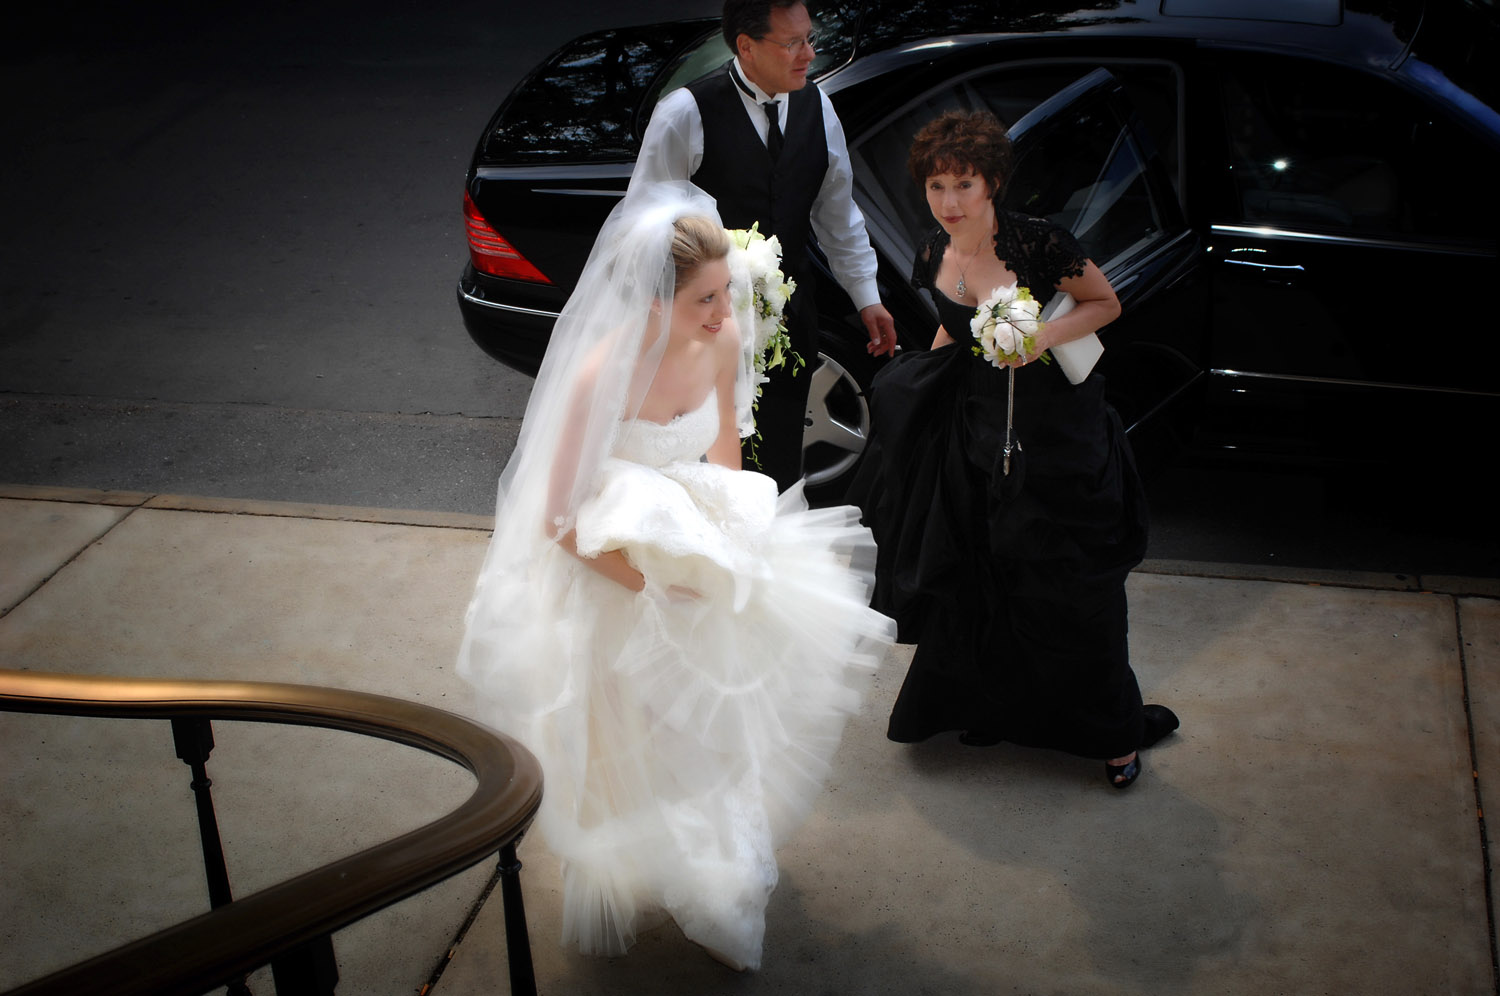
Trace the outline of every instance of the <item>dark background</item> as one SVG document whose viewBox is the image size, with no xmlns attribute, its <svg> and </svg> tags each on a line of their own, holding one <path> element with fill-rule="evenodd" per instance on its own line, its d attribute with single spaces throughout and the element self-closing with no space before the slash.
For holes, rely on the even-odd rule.
<svg viewBox="0 0 1500 996">
<path fill-rule="evenodd" d="M 454 302 L 454 286 L 467 254 L 460 206 L 465 169 L 480 131 L 499 102 L 533 65 L 571 36 L 603 26 L 717 14 L 719 3 L 661 0 L 631 4 L 627 16 L 603 2 L 549 5 L 450 3 L 420 10 L 392 3 L 321 2 L 248 6 L 58 4 L 0 45 L 6 188 L 0 218 L 0 482 L 482 513 L 493 509 L 494 481 L 514 442 L 531 381 L 488 359 L 467 339 Z M 1500 577 L 1500 553 L 1488 512 L 1446 515 L 1443 495 L 1413 501 L 1410 488 L 1384 489 L 1380 474 L 1336 475 L 1322 468 L 1206 464 L 1190 458 L 1152 469 L 1153 558 Z M 1489 487 L 1487 472 L 1476 470 L 1475 488 Z"/>
</svg>

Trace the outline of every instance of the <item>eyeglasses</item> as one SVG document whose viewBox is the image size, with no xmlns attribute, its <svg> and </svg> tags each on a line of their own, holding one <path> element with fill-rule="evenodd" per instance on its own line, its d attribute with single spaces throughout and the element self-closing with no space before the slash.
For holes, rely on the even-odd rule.
<svg viewBox="0 0 1500 996">
<path fill-rule="evenodd" d="M 763 37 L 756 40 L 782 48 L 790 54 L 794 53 L 805 45 L 810 49 L 815 50 L 818 39 L 817 33 L 811 33 L 805 37 L 789 42 L 779 42 Z"/>
</svg>

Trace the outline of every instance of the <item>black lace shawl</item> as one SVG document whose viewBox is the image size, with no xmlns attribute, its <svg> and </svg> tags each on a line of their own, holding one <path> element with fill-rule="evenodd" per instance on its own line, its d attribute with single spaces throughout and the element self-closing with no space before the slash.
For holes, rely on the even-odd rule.
<svg viewBox="0 0 1500 996">
<path fill-rule="evenodd" d="M 1056 293 L 1056 284 L 1063 279 L 1082 275 L 1089 257 L 1072 234 L 1047 220 L 1001 210 L 997 212 L 998 230 L 994 238 L 995 255 L 1015 273 L 1021 285 L 1028 287 L 1036 298 L 1044 307 Z M 918 248 L 911 277 L 913 286 L 939 293 L 933 281 L 951 239 L 941 227 L 936 227 L 927 234 Z"/>
</svg>

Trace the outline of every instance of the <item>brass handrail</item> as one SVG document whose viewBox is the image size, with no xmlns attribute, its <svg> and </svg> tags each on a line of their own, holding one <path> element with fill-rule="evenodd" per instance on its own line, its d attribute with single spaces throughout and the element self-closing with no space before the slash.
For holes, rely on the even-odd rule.
<svg viewBox="0 0 1500 996">
<path fill-rule="evenodd" d="M 478 779 L 473 793 L 460 807 L 433 823 L 9 991 L 5 996 L 59 996 L 86 993 L 198 995 L 422 890 L 515 843 L 533 819 L 542 799 L 542 774 L 537 760 L 517 741 L 461 717 L 422 704 L 362 692 L 278 683 L 93 677 L 0 669 L 0 711 L 86 716 L 172 719 L 185 717 L 288 724 L 342 730 L 403 744 L 446 758 L 467 768 Z"/>
</svg>

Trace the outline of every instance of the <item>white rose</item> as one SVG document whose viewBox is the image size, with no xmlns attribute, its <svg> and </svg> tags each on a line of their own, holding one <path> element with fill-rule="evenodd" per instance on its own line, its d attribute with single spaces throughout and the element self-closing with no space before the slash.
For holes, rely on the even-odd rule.
<svg viewBox="0 0 1500 996">
<path fill-rule="evenodd" d="M 997 351 L 1005 355 L 1012 355 L 1018 352 L 1018 341 L 1013 328 L 1008 323 L 999 323 L 996 330 L 995 339 Z"/>
<path fill-rule="evenodd" d="M 1009 305 L 1015 301 L 1017 292 L 1017 284 L 1014 283 L 1009 285 L 1005 285 L 994 289 L 988 303 L 995 305 L 1004 306 Z"/>
<path fill-rule="evenodd" d="M 777 269 L 779 261 L 779 251 L 770 239 L 752 243 L 746 250 L 750 258 L 752 270 L 759 274 L 768 274 Z"/>
</svg>

